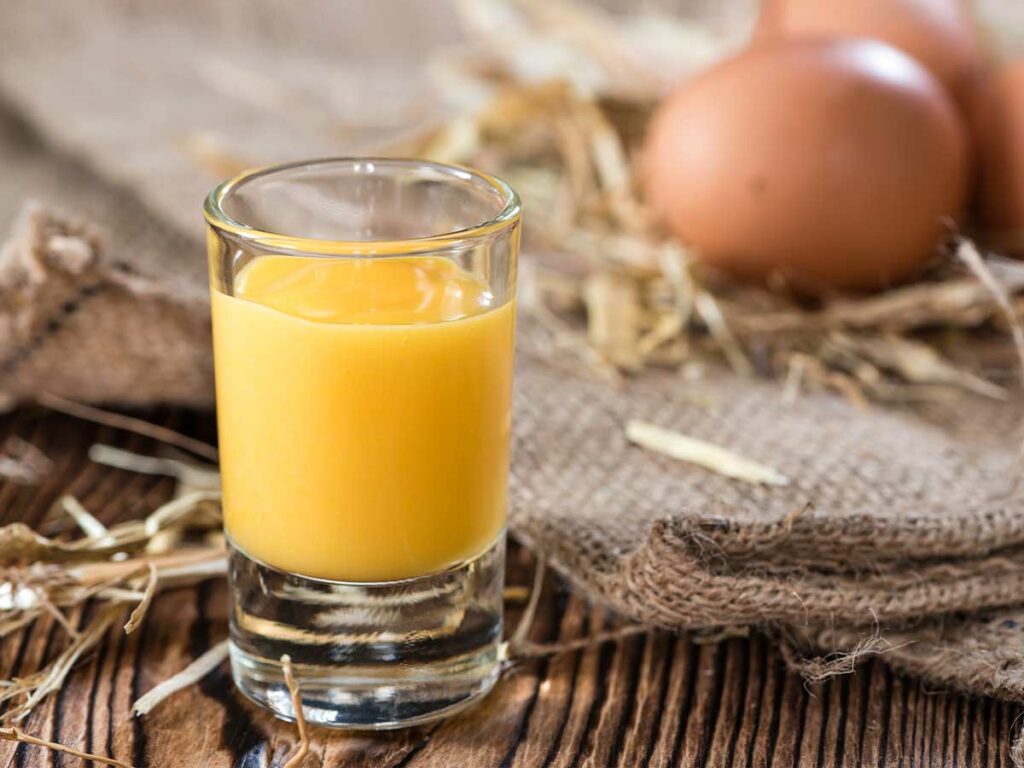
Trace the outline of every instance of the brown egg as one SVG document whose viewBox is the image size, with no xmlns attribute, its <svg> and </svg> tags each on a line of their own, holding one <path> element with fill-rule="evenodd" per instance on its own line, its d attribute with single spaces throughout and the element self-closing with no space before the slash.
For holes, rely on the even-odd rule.
<svg viewBox="0 0 1024 768">
<path fill-rule="evenodd" d="M 649 130 L 645 150 L 645 183 L 648 200 L 670 229 L 708 262 L 750 280 L 780 274 L 790 285 L 805 292 L 882 287 L 911 276 L 935 251 L 946 221 L 960 213 L 965 196 L 968 156 L 963 123 L 948 93 L 920 64 L 898 50 L 877 41 L 853 40 L 804 40 L 758 46 L 684 83 L 662 104 Z"/>
<path fill-rule="evenodd" d="M 978 88 L 972 116 L 979 157 L 980 214 L 986 226 L 1002 239 L 1020 241 L 1020 234 L 1024 229 L 1024 59 L 1020 59 L 997 70 Z M 1024 246 L 1016 246 L 1018 252 L 1024 251 Z"/>
<path fill-rule="evenodd" d="M 971 79 L 983 66 L 982 47 L 976 27 L 961 0 L 763 0 L 762 11 L 756 33 L 758 38 L 770 38 L 801 36 L 837 36 L 874 38 L 888 43 L 908 53 L 922 63 L 949 88 L 959 101 L 963 101 Z"/>
</svg>

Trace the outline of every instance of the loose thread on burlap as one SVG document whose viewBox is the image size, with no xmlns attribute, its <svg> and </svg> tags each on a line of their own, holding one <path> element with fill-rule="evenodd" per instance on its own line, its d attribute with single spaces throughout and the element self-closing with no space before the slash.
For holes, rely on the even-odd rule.
<svg viewBox="0 0 1024 768">
<path fill-rule="evenodd" d="M 852 673 L 866 657 L 881 656 L 888 652 L 911 645 L 909 642 L 894 646 L 878 633 L 857 643 L 855 647 L 849 651 L 835 652 L 826 656 L 807 656 L 786 638 L 778 638 L 780 652 L 787 666 L 811 683 L 819 683 L 838 676 Z"/>
</svg>

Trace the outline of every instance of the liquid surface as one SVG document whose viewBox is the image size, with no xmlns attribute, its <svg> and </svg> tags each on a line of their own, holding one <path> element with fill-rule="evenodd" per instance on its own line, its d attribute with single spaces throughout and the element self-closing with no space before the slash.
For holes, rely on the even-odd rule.
<svg viewBox="0 0 1024 768">
<path fill-rule="evenodd" d="M 300 318 L 327 323 L 395 325 L 440 322 L 480 314 L 492 308 L 493 296 L 481 280 L 448 259 L 431 257 L 374 260 L 370 259 L 326 260 L 297 257 L 275 256 L 258 259 L 241 272 L 235 283 L 236 295 Z"/>
<path fill-rule="evenodd" d="M 496 306 L 484 283 L 449 260 L 434 257 L 379 260 L 312 259 L 279 256 L 257 258 L 236 277 L 234 297 L 212 290 L 219 424 L 226 529 L 234 542 L 252 557 L 281 569 L 313 577 L 349 581 L 393 581 L 435 572 L 484 552 L 501 532 L 505 522 L 514 334 L 514 303 Z"/>
</svg>

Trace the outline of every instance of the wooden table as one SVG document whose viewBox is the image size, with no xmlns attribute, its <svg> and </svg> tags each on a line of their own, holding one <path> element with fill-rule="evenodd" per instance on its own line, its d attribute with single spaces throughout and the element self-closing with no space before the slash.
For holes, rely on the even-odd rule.
<svg viewBox="0 0 1024 768">
<path fill-rule="evenodd" d="M 306 766 L 457 768 L 560 766 L 732 766 L 1008 766 L 1009 732 L 1021 709 L 1013 705 L 934 692 L 874 661 L 848 676 L 811 686 L 787 671 L 771 642 L 759 637 L 702 645 L 685 636 L 651 633 L 599 647 L 519 664 L 512 669 L 477 709 L 431 728 L 375 736 L 314 732 L 315 746 Z M 215 581 L 158 596 L 142 629 L 130 637 L 113 630 L 99 651 L 74 673 L 62 693 L 46 702 L 23 726 L 26 732 L 152 768 L 235 766 L 249 768 L 282 765 L 295 741 L 295 727 L 274 720 L 234 692 L 226 667 L 164 703 L 143 720 L 129 717 L 131 702 L 226 635 L 227 611 L 225 584 Z M 170 494 L 171 481 L 94 466 L 86 457 L 87 446 L 100 441 L 147 453 L 156 448 L 149 440 L 36 410 L 23 410 L 0 420 L 0 442 L 11 433 L 31 441 L 55 460 L 56 470 L 36 487 L 0 483 L 0 505 L 5 521 L 22 520 L 38 526 L 61 493 L 73 493 L 106 522 L 145 514 Z M 609 625 L 611 618 L 586 604 L 554 576 L 548 578 L 532 637 L 535 641 L 567 640 Z M 24 634 L 0 645 L 0 662 L 8 675 L 25 674 L 64 640 L 50 621 L 40 621 Z M 75 766 L 78 760 L 3 741 L 0 745 L 0 766 Z M 209 440 L 214 430 L 209 416 L 163 411 L 150 417 Z M 509 568 L 511 583 L 528 584 L 531 571 L 528 552 L 514 548 Z M 509 615 L 510 626 L 518 617 L 514 606 Z"/>
</svg>

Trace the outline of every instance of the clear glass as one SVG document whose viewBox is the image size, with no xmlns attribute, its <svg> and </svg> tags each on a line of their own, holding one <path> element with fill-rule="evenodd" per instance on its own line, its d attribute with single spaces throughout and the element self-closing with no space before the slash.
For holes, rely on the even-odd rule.
<svg viewBox="0 0 1024 768">
<path fill-rule="evenodd" d="M 520 203 L 506 183 L 477 171 L 416 160 L 330 159 L 250 171 L 217 187 L 206 201 L 225 526 L 230 548 L 231 655 L 234 680 L 243 693 L 285 719 L 296 716 L 284 682 L 282 656 L 291 657 L 306 720 L 328 726 L 378 729 L 420 724 L 455 712 L 487 693 L 497 679 L 500 641 Z"/>
</svg>

